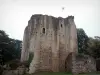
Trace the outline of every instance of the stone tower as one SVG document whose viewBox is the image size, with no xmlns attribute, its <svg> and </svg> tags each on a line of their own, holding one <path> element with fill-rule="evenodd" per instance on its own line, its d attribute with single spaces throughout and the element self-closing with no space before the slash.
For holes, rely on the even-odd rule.
<svg viewBox="0 0 100 75">
<path fill-rule="evenodd" d="M 60 72 L 58 71 L 64 72 L 66 70 L 65 67 L 65 61 L 67 57 L 70 53 L 77 53 L 77 35 L 76 26 L 74 22 L 74 16 L 69 16 L 66 18 L 58 17 L 58 18 L 51 16 L 45 15 L 41 15 L 37 14 L 32 16 L 28 23 L 28 26 L 25 28 L 24 35 L 22 48 L 21 61 L 27 61 L 29 57 L 29 52 L 34 53 L 34 57 L 31 63 L 30 62 L 30 66 L 29 69 L 30 67 L 29 73 L 33 73 L 37 71 L 47 71 Z"/>
</svg>

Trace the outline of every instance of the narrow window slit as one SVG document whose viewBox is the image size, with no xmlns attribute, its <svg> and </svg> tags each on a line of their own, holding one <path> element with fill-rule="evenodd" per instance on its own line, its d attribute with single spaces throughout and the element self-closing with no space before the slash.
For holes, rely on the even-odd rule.
<svg viewBox="0 0 100 75">
<path fill-rule="evenodd" d="M 45 33 L 45 28 L 43 28 L 42 32 Z"/>
<path fill-rule="evenodd" d="M 62 28 L 62 23 L 61 26 Z"/>
</svg>

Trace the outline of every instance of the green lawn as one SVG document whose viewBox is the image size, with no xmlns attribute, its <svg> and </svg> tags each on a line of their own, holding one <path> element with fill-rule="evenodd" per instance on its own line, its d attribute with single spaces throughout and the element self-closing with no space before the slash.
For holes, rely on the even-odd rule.
<svg viewBox="0 0 100 75">
<path fill-rule="evenodd" d="M 27 75 L 72 75 L 72 73 L 60 72 L 38 72 L 40 73 L 28 74 L 24 74 Z M 76 74 L 79 75 L 100 75 L 100 71 L 99 73 L 92 73 L 80 74 Z"/>
</svg>

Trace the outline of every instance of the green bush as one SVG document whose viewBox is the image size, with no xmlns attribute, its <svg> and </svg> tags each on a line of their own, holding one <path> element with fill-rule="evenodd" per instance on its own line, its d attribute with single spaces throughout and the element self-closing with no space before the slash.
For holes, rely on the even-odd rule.
<svg viewBox="0 0 100 75">
<path fill-rule="evenodd" d="M 28 64 L 30 65 L 31 61 L 32 62 L 34 55 L 33 51 L 32 53 L 31 51 L 29 54 Z"/>
</svg>

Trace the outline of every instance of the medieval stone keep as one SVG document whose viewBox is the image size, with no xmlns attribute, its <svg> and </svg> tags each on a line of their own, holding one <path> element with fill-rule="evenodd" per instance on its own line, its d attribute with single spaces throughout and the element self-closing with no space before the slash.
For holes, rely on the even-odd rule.
<svg viewBox="0 0 100 75">
<path fill-rule="evenodd" d="M 22 48 L 21 61 L 27 61 L 29 58 L 29 54 L 32 53 L 34 54 L 34 56 L 30 64 L 29 71 L 29 73 L 33 73 L 39 71 L 49 71 L 58 72 L 60 71 L 62 72 L 73 69 L 72 68 L 72 61 L 69 66 L 65 66 L 65 65 L 67 62 L 67 56 L 71 53 L 77 53 L 77 35 L 76 26 L 74 22 L 74 16 L 69 16 L 66 18 L 59 17 L 57 18 L 52 16 L 44 15 L 40 15 L 36 14 L 38 15 L 33 15 L 30 20 L 29 19 L 28 26 L 25 28 L 23 42 Z M 74 60 L 72 56 L 71 55 L 70 61 Z"/>
</svg>

